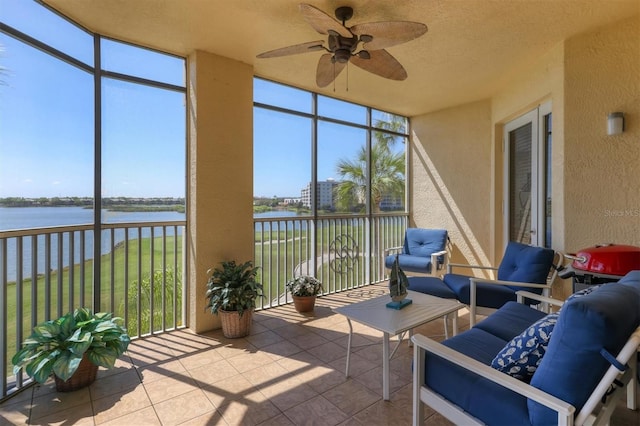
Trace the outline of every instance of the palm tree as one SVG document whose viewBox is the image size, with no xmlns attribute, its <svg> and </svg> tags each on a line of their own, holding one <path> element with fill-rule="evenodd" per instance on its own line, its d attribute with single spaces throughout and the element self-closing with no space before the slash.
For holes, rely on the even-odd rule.
<svg viewBox="0 0 640 426">
<path fill-rule="evenodd" d="M 373 136 L 376 140 L 371 149 L 371 183 L 370 192 L 374 212 L 379 212 L 381 202 L 386 195 L 395 198 L 401 197 L 404 192 L 405 182 L 405 157 L 403 152 L 395 153 L 390 149 L 396 142 L 398 138 L 391 134 L 384 132 L 376 131 Z M 369 186 L 367 176 L 367 164 L 368 160 L 366 147 L 362 147 L 354 160 L 342 159 L 338 161 L 337 172 L 342 181 L 336 186 L 336 203 L 340 210 L 347 211 L 357 209 L 362 210 Z M 397 130 L 402 123 L 394 123 L 395 120 L 390 123 L 386 122 L 378 122 L 376 127 Z"/>
</svg>

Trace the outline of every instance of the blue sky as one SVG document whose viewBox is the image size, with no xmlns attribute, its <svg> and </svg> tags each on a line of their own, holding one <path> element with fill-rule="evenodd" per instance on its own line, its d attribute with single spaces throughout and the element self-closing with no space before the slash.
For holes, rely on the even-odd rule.
<svg viewBox="0 0 640 426">
<path fill-rule="evenodd" d="M 94 166 L 93 76 L 0 33 L 0 65 L 5 69 L 0 86 L 0 197 L 37 197 L 92 196 Z M 183 94 L 115 80 L 103 79 L 102 92 L 102 190 L 103 196 L 164 197 L 184 197 L 185 191 L 185 103 Z M 299 197 L 301 189 L 311 180 L 311 119 L 255 108 L 254 137 L 254 195 Z M 2 21 L 90 65 L 93 60 L 93 37 L 30 1 L 0 0 Z M 174 57 L 150 53 L 144 50 L 104 39 L 101 45 L 103 67 L 109 70 L 179 85 L 184 85 L 184 64 Z M 341 158 L 353 158 L 366 142 L 366 133 L 362 130 L 325 122 L 318 125 L 318 180 L 338 179 L 335 164 Z M 313 99 L 310 93 L 257 79 L 253 89 L 256 101 L 310 113 Z M 366 108 L 318 95 L 318 115 L 366 124 Z"/>
</svg>

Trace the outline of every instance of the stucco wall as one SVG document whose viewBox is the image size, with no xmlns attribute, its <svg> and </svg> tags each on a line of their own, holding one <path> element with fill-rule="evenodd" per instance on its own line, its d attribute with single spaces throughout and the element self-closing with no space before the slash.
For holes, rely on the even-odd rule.
<svg viewBox="0 0 640 426">
<path fill-rule="evenodd" d="M 249 171 L 253 169 L 253 71 L 251 66 L 205 52 L 197 51 L 188 57 L 189 80 L 188 109 L 189 130 L 188 181 L 189 189 L 188 208 L 189 228 L 187 232 L 187 255 L 189 271 L 189 327 L 197 333 L 219 327 L 219 319 L 205 309 L 206 302 L 205 295 L 208 269 L 217 266 L 221 261 L 234 260 L 241 262 L 253 259 L 253 177 Z"/>
<path fill-rule="evenodd" d="M 504 251 L 505 244 L 502 208 L 504 197 L 504 186 L 502 144 L 504 125 L 510 121 L 550 101 L 552 110 L 552 189 L 552 245 L 554 249 L 562 250 L 564 245 L 564 176 L 563 172 L 564 162 L 564 63 L 564 44 L 554 47 L 507 83 L 503 89 L 492 98 L 493 139 L 495 143 L 494 160 L 496 167 L 493 188 L 495 195 L 495 216 L 492 220 L 495 230 L 495 251 L 497 256 Z"/>
<path fill-rule="evenodd" d="M 410 155 L 412 172 L 410 190 L 411 219 L 414 226 L 426 228 L 444 228 L 448 230 L 454 247 L 453 262 L 487 263 L 491 227 L 489 221 L 491 172 L 491 109 L 489 101 L 482 101 L 412 118 L 412 147 Z"/>
<path fill-rule="evenodd" d="M 568 40 L 565 47 L 565 174 L 565 247 L 568 252 L 602 243 L 610 242 L 640 246 L 640 17 L 636 17 Z M 625 113 L 626 131 L 617 136 L 607 136 L 606 131 L 606 120 L 608 113 L 620 111 Z"/>
</svg>

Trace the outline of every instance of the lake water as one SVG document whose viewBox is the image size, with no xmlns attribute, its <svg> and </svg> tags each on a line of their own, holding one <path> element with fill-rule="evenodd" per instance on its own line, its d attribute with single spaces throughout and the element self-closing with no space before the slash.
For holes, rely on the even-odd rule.
<svg viewBox="0 0 640 426">
<path fill-rule="evenodd" d="M 91 224 L 93 220 L 93 210 L 80 207 L 26 207 L 12 208 L 0 207 L 0 231 L 30 229 L 55 226 L 82 225 Z M 115 212 L 103 210 L 101 219 L 106 223 L 129 223 L 152 222 L 185 221 L 185 214 L 176 212 Z M 16 278 L 17 265 L 16 260 L 16 238 L 10 238 L 7 242 L 7 280 L 13 282 Z M 23 278 L 31 277 L 31 239 L 26 237 L 23 241 Z M 291 211 L 270 211 L 253 215 L 257 218 L 295 217 L 298 213 Z M 306 229 L 307 221 L 298 221 L 284 220 L 278 222 L 281 229 Z M 92 232 L 88 231 L 85 234 L 85 249 L 84 257 L 88 260 L 93 258 L 93 249 Z M 44 238 L 38 238 L 38 274 L 44 270 Z M 80 233 L 74 233 L 74 261 L 80 260 Z M 51 242 L 54 252 L 51 257 L 51 268 L 56 270 L 58 261 L 54 251 L 57 246 L 57 235 L 52 235 Z M 111 245 L 107 231 L 104 231 L 101 251 L 103 255 L 109 252 Z M 63 267 L 69 266 L 69 254 L 67 249 L 68 241 L 64 241 L 64 246 L 62 263 Z M 115 230 L 114 235 L 114 245 L 124 240 L 125 236 L 123 230 Z M 273 222 L 256 223 L 256 231 L 268 231 Z M 151 232 L 150 228 L 143 228 L 141 234 L 143 238 L 150 236 Z M 130 232 L 129 239 L 139 238 L 135 232 Z M 173 236 L 173 228 L 167 228 L 167 236 Z M 178 227 L 178 236 L 182 235 L 182 229 Z M 156 236 L 161 235 L 157 231 Z"/>
<path fill-rule="evenodd" d="M 93 210 L 80 207 L 40 207 L 8 208 L 0 207 L 0 231 L 58 226 L 81 225 L 91 224 L 93 220 Z M 128 223 L 178 221 L 185 221 L 185 214 L 176 212 L 114 212 L 103 210 L 102 215 L 103 221 L 110 223 Z M 9 238 L 7 242 L 7 280 L 12 281 L 16 279 L 17 265 L 17 247 L 15 238 Z M 31 261 L 32 257 L 31 238 L 24 238 L 22 252 L 23 265 L 22 269 L 23 277 L 27 278 L 31 276 Z M 42 273 L 44 269 L 44 259 L 45 247 L 44 238 L 40 237 L 37 243 L 38 273 Z M 88 260 L 93 258 L 93 236 L 91 231 L 85 231 L 84 257 Z M 57 249 L 58 237 L 54 233 L 51 237 L 52 254 L 51 259 L 51 269 L 58 269 Z M 74 235 L 74 251 L 73 256 L 74 262 L 81 258 L 81 236 L 77 231 Z M 111 243 L 108 231 L 104 231 L 101 247 L 102 254 L 108 253 L 111 247 Z M 69 265 L 68 237 L 63 242 L 62 264 L 64 268 Z M 113 245 L 125 240 L 124 230 L 115 230 Z M 142 238 L 151 236 L 151 227 L 142 228 L 141 234 Z M 139 238 L 136 232 L 130 232 L 129 239 Z M 167 228 L 167 236 L 174 236 L 173 228 Z M 182 235 L 182 229 L 178 227 L 178 236 Z M 160 235 L 158 230 L 155 235 Z"/>
</svg>

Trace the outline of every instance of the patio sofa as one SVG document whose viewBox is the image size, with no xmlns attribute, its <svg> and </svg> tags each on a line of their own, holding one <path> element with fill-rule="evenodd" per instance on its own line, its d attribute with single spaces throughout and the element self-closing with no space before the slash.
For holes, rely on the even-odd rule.
<svg viewBox="0 0 640 426">
<path fill-rule="evenodd" d="M 617 401 L 627 390 L 627 407 L 637 409 L 637 351 L 640 344 L 640 270 L 630 272 L 618 282 L 591 287 L 569 297 L 565 303 L 524 291 L 518 293 L 518 302 L 509 302 L 470 329 L 439 343 L 420 335 L 413 335 L 414 349 L 413 424 L 422 424 L 425 403 L 456 424 L 536 425 L 559 424 L 607 424 Z M 534 298 L 561 307 L 559 311 L 548 314 L 521 303 L 525 298 Z"/>
</svg>

